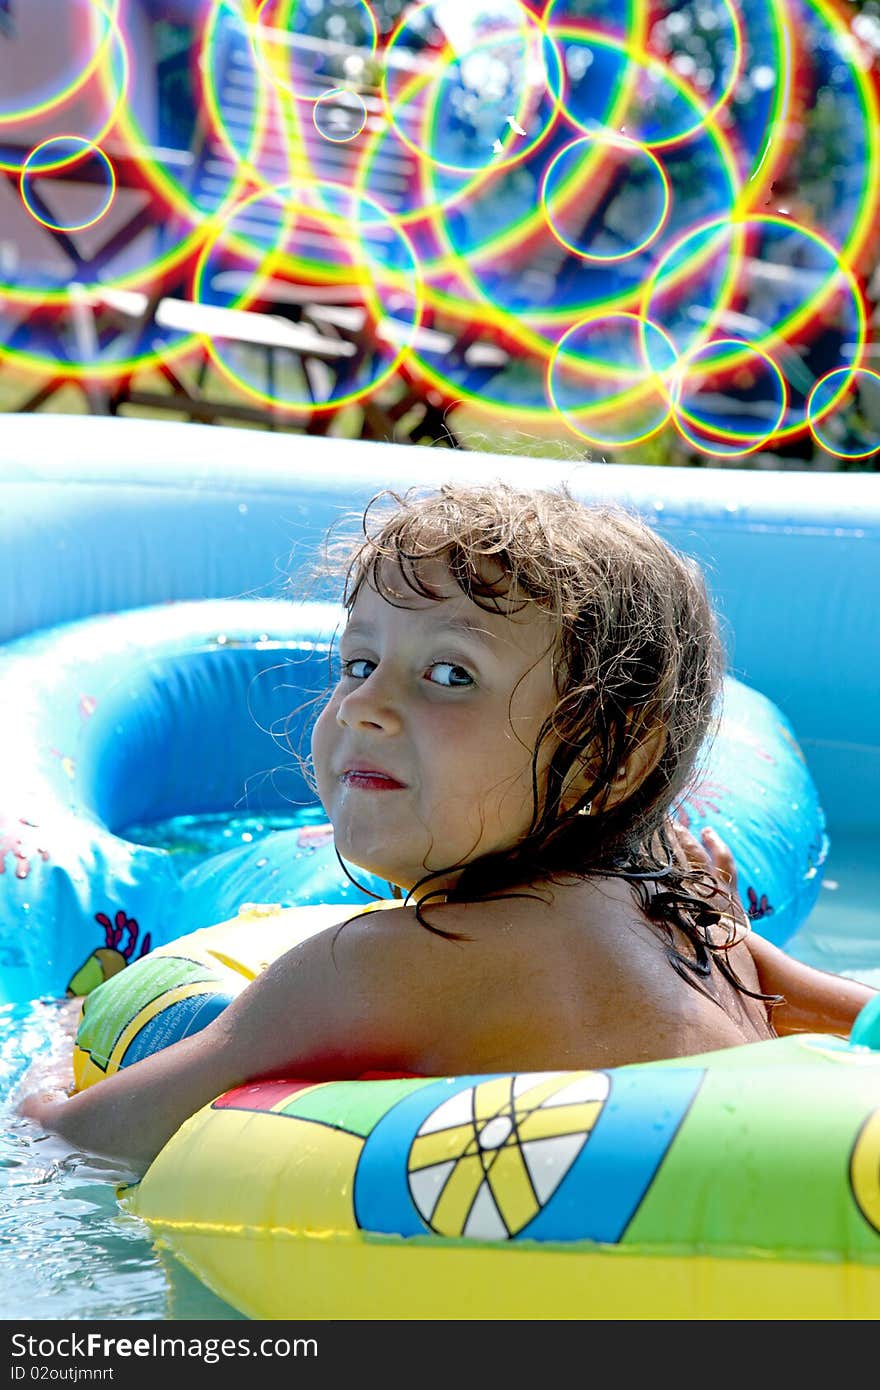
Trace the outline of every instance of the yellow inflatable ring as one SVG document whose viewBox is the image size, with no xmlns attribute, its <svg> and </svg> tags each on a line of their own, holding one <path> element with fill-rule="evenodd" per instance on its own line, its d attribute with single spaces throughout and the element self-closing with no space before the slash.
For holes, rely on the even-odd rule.
<svg viewBox="0 0 880 1390">
<path fill-rule="evenodd" d="M 251 1084 L 219 1097 L 186 1122 L 161 1152 L 140 1183 L 121 1192 L 122 1203 L 216 1293 L 253 1318 L 383 1319 L 870 1318 L 880 1304 L 880 1052 L 836 1038 L 804 1035 L 669 1061 L 588 1072 L 368 1080 L 313 1084 L 293 1079 Z M 139 1055 L 194 1030 L 283 949 L 351 911 L 337 906 L 280 910 L 266 905 L 155 951 L 88 995 L 76 1046 L 78 1085 L 88 1085 Z"/>
</svg>

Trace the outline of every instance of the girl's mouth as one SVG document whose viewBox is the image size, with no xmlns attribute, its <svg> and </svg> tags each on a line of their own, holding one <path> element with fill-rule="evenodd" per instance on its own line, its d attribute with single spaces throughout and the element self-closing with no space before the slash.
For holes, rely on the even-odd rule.
<svg viewBox="0 0 880 1390">
<path fill-rule="evenodd" d="M 343 785 L 364 790 L 381 791 L 405 790 L 404 785 L 388 774 L 375 769 L 365 769 L 348 769 L 342 775 L 341 780 Z"/>
</svg>

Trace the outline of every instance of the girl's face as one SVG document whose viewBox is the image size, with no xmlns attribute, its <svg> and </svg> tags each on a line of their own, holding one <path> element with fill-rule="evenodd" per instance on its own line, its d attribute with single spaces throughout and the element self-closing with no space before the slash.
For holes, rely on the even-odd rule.
<svg viewBox="0 0 880 1390">
<path fill-rule="evenodd" d="M 511 847 L 527 833 L 532 813 L 532 760 L 538 732 L 557 703 L 551 660 L 554 631 L 552 620 L 531 602 L 511 616 L 486 612 L 463 593 L 440 560 L 423 567 L 422 578 L 444 597 L 433 601 L 410 591 L 401 576 L 389 572 L 391 591 L 405 595 L 391 604 L 367 583 L 361 585 L 341 641 L 342 678 L 314 727 L 312 745 L 319 795 L 334 828 L 337 849 L 344 859 L 408 890 L 430 870 L 464 863 L 482 854 Z M 549 758 L 548 740 L 542 747 L 539 777 Z M 431 887 L 452 887 L 455 872 Z"/>
</svg>

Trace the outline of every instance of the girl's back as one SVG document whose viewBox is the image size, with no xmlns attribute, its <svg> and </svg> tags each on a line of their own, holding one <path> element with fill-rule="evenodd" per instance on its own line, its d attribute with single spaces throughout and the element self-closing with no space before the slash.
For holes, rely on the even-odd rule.
<svg viewBox="0 0 880 1390">
<path fill-rule="evenodd" d="M 421 1075 L 454 1075 L 484 1072 L 592 1069 L 708 1051 L 774 1037 L 764 1004 L 737 991 L 713 961 L 700 990 L 674 970 L 655 924 L 642 912 L 629 886 L 620 880 L 586 880 L 528 890 L 528 896 L 508 896 L 477 903 L 448 903 L 424 909 L 422 922 L 407 906 L 353 919 L 334 937 L 333 956 L 348 980 L 357 977 L 375 1023 L 384 1018 L 382 1066 Z M 758 975 L 746 942 L 727 952 L 731 965 L 747 989 L 759 991 Z M 685 933 L 675 943 L 682 953 L 694 955 Z"/>
</svg>

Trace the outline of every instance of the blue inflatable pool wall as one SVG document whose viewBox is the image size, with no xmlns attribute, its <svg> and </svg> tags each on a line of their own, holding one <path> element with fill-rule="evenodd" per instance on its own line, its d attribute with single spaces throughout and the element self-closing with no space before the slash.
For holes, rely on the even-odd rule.
<svg viewBox="0 0 880 1390">
<path fill-rule="evenodd" d="M 311 712 L 332 679 L 328 656 L 340 609 L 306 578 L 327 527 L 384 488 L 501 477 L 526 486 L 564 481 L 584 500 L 612 499 L 638 511 L 672 543 L 700 560 L 722 617 L 731 659 L 721 722 L 688 815 L 718 824 L 737 857 L 741 891 L 758 930 L 781 942 L 808 916 L 818 891 L 830 830 L 876 827 L 880 741 L 873 716 L 880 673 L 880 637 L 872 608 L 880 577 L 880 479 L 875 475 L 799 474 L 560 463 L 154 422 L 50 416 L 5 416 L 0 495 L 0 727 L 0 1003 L 62 992 L 106 951 L 134 959 L 143 948 L 234 914 L 242 901 L 362 901 L 363 895 L 342 875 L 331 846 L 292 830 L 231 850 L 180 878 L 167 852 L 123 839 L 118 831 L 133 824 L 204 811 L 280 812 L 315 802 L 295 754 L 306 751 Z M 360 875 L 377 892 L 388 887 Z"/>
</svg>

